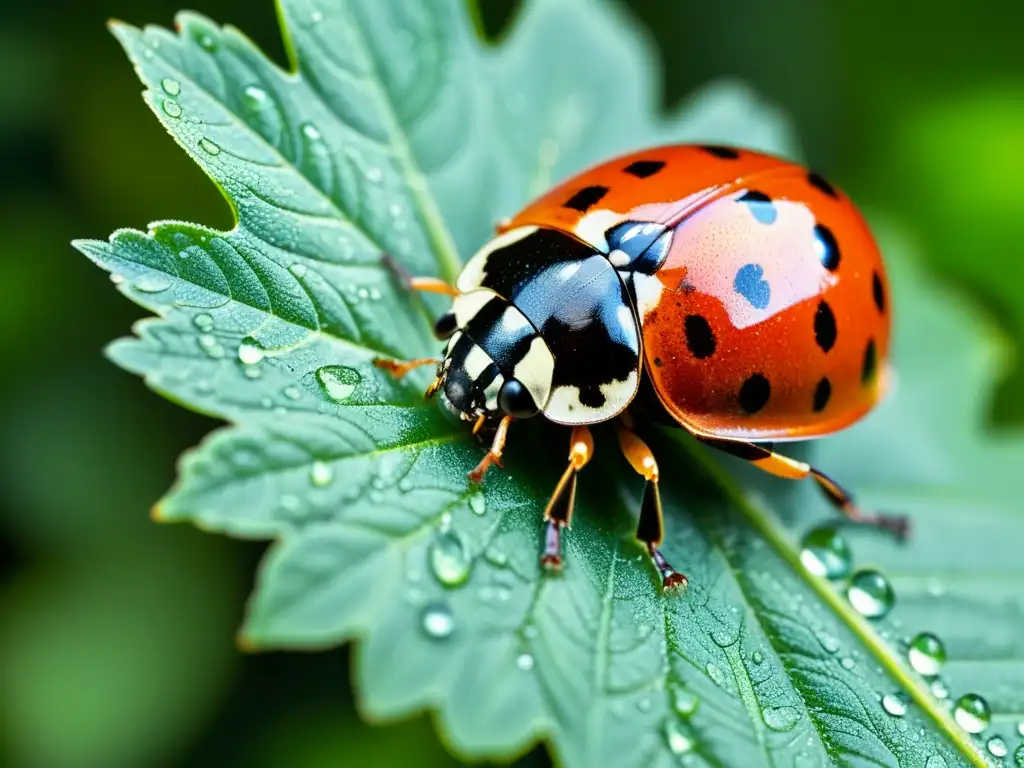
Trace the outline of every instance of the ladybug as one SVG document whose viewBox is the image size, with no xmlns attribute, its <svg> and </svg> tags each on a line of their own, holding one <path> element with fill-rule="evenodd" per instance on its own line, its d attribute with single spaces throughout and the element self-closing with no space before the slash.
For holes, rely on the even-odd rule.
<svg viewBox="0 0 1024 768">
<path fill-rule="evenodd" d="M 496 236 L 469 259 L 453 287 L 435 278 L 403 277 L 409 288 L 452 295 L 452 307 L 436 322 L 435 333 L 448 343 L 440 360 L 375 361 L 398 376 L 419 365 L 437 364 L 437 376 L 427 391 L 475 429 L 495 428 L 491 449 L 469 476 L 476 483 L 500 459 L 511 423 L 536 416 L 572 428 L 568 463 L 546 507 L 542 564 L 561 568 L 561 531 L 571 523 L 577 477 L 594 452 L 588 425 L 618 419 L 618 442 L 629 463 L 646 481 L 637 531 L 666 590 L 687 585 L 686 577 L 669 564 L 658 548 L 663 536 L 658 462 L 634 429 L 642 418 L 682 427 L 700 441 L 786 479 L 812 478 L 832 504 L 850 519 L 906 535 L 906 519 L 862 512 L 839 484 L 814 467 L 775 452 L 774 442 L 825 436 L 854 424 L 876 405 L 889 387 L 890 306 L 882 256 L 863 218 L 847 196 L 815 172 L 771 155 L 727 146 L 674 145 L 649 149 L 607 161 L 556 186 L 499 226 Z"/>
</svg>

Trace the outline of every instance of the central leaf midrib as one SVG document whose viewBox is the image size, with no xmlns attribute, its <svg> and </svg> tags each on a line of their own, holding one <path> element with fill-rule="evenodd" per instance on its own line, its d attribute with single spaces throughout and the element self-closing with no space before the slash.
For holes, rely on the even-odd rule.
<svg viewBox="0 0 1024 768">
<path fill-rule="evenodd" d="M 830 584 L 806 571 L 800 562 L 799 555 L 763 511 L 754 506 L 720 466 L 701 447 L 679 439 L 679 443 L 686 450 L 754 528 L 760 532 L 763 539 L 789 567 L 791 571 L 813 591 L 837 616 L 845 626 L 896 681 L 962 756 L 978 768 L 988 768 L 987 764 L 964 734 L 934 702 L 926 691 L 922 689 L 899 662 L 893 658 L 891 650 L 866 621 L 842 600 Z M 745 602 L 751 605 L 741 583 L 739 588 Z M 797 682 L 790 678 L 796 688 Z"/>
</svg>

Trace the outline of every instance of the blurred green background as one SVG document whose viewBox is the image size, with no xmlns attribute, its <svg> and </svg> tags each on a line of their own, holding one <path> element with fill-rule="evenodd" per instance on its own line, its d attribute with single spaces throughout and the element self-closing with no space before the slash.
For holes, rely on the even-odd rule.
<svg viewBox="0 0 1024 768">
<path fill-rule="evenodd" d="M 0 501 L 0 763 L 18 768 L 116 768 L 120 766 L 440 766 L 457 764 L 442 750 L 426 719 L 375 730 L 359 723 L 351 698 L 348 653 L 240 655 L 232 642 L 263 546 L 210 537 L 185 527 L 158 527 L 149 521 L 147 508 L 171 484 L 175 457 L 215 424 L 163 401 L 101 357 L 102 345 L 125 332 L 142 312 L 111 291 L 106 276 L 67 244 L 74 237 L 103 237 L 116 228 L 171 217 L 230 227 L 229 211 L 216 190 L 174 145 L 141 102 L 141 86 L 104 24 L 107 18 L 170 25 L 181 0 L 52 0 L 3 4 L 0 16 L 0 148 L 5 179 L 0 206 L 0 334 L 2 367 Z M 659 44 L 667 106 L 715 76 L 739 76 L 792 115 L 810 161 L 869 210 L 890 214 L 909 228 L 936 271 L 971 292 L 1019 346 L 1024 334 L 1024 60 L 1020 50 L 1024 5 L 1011 1 L 822 3 L 818 0 L 733 0 L 729 2 L 636 0 L 630 4 Z M 190 6 L 220 21 L 236 23 L 279 62 L 283 57 L 271 0 L 202 0 Z M 1003 422 L 1024 420 L 1024 375 L 1018 366 L 1001 386 L 993 417 Z M 481 0 L 488 32 L 497 34 L 517 4 L 511 0 Z M 547 765 L 539 749 L 522 759 L 522 765 Z"/>
</svg>

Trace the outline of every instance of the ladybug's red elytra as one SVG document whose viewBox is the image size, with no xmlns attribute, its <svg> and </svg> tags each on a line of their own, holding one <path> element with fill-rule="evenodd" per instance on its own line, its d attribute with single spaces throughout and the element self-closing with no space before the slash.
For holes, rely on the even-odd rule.
<svg viewBox="0 0 1024 768">
<path fill-rule="evenodd" d="M 479 483 L 490 465 L 500 461 L 510 423 L 537 415 L 572 428 L 568 464 L 545 510 L 544 566 L 561 567 L 561 532 L 571 521 L 578 473 L 594 453 L 588 425 L 617 418 L 620 447 L 633 468 L 646 479 L 637 532 L 667 589 L 687 584 L 658 550 L 663 532 L 658 463 L 634 428 L 641 415 L 680 426 L 701 441 L 787 479 L 812 478 L 836 508 L 852 520 L 906 533 L 906 519 L 862 513 L 845 490 L 818 469 L 774 452 L 773 442 L 824 436 L 850 426 L 880 402 L 889 382 L 890 311 L 886 275 L 880 252 L 862 217 L 847 196 L 819 175 L 791 162 L 753 151 L 723 146 L 676 145 L 649 149 L 605 162 L 555 187 L 498 227 L 498 234 L 468 261 L 453 287 L 433 278 L 404 277 L 410 288 L 453 295 L 453 307 L 438 320 L 434 331 L 447 342 L 442 360 L 376 361 L 397 376 L 419 365 L 437 364 L 437 376 L 426 394 L 439 393 L 446 406 L 475 428 L 495 427 L 491 449 L 469 476 Z"/>
</svg>

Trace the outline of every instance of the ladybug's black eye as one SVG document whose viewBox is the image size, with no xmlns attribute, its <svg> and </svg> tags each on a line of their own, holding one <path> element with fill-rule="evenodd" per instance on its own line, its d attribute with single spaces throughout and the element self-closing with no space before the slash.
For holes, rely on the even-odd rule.
<svg viewBox="0 0 1024 768">
<path fill-rule="evenodd" d="M 449 338 L 454 334 L 457 329 L 457 321 L 454 313 L 450 312 L 445 312 L 436 322 L 434 328 L 434 332 L 437 338 L 444 340 Z"/>
<path fill-rule="evenodd" d="M 505 413 L 516 418 L 530 418 L 538 413 L 538 409 L 529 391 L 516 379 L 508 379 L 502 386 L 498 394 L 497 402 L 500 409 Z"/>
</svg>

